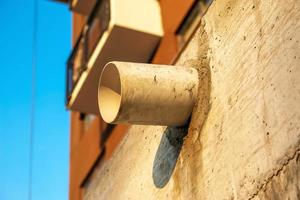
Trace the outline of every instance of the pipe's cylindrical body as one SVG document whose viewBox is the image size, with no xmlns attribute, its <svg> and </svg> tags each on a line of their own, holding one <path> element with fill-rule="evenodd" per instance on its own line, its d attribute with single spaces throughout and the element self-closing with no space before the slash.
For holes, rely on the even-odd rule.
<svg viewBox="0 0 300 200">
<path fill-rule="evenodd" d="M 108 123 L 118 124 L 119 123 L 132 124 L 155 125 L 180 126 L 186 123 L 191 113 L 197 98 L 198 88 L 198 74 L 196 69 L 192 68 L 187 68 L 175 66 L 150 64 L 119 62 L 110 62 L 104 68 L 100 78 L 98 92 L 98 102 L 101 115 L 104 120 Z"/>
</svg>

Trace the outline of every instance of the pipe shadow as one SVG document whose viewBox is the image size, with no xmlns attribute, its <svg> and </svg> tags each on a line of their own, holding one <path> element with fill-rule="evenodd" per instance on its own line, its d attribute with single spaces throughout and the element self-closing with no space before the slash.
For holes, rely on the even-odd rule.
<svg viewBox="0 0 300 200">
<path fill-rule="evenodd" d="M 153 165 L 152 175 L 153 181 L 156 187 L 158 188 L 162 188 L 168 183 L 176 165 L 180 152 L 182 148 L 184 138 L 187 134 L 188 132 L 188 128 L 189 122 L 187 125 L 180 127 L 167 127 L 164 132 L 162 137 L 157 151 L 155 157 Z"/>
</svg>

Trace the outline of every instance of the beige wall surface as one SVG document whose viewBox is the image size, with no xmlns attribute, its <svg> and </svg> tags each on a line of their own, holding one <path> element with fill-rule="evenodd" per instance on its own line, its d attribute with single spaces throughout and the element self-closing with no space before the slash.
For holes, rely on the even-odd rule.
<svg viewBox="0 0 300 200">
<path fill-rule="evenodd" d="M 103 199 L 261 199 L 300 199 L 300 77 L 300 1 L 296 0 L 215 0 L 205 15 L 197 32 L 175 65 L 199 68 L 201 84 L 199 89 L 200 95 L 198 103 L 195 107 L 187 136 L 183 140 L 179 137 L 181 130 L 157 126 L 132 126 L 111 159 L 95 170 L 86 186 L 85 200 Z"/>
</svg>

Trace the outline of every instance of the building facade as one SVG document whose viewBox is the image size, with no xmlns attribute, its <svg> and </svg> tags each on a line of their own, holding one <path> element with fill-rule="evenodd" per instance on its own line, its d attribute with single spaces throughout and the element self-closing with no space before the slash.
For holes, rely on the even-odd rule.
<svg viewBox="0 0 300 200">
<path fill-rule="evenodd" d="M 216 1 L 176 0 L 129 0 L 125 2 L 120 0 L 74 0 L 69 2 L 73 17 L 73 50 L 68 59 L 66 105 L 71 110 L 70 189 L 70 199 L 193 199 L 299 199 L 300 134 L 299 130 L 300 120 L 300 78 L 300 45 L 300 1 L 277 1 L 273 0 L 265 1 L 232 0 Z M 99 77 L 104 64 L 113 60 L 174 65 L 197 68 L 199 75 L 199 97 L 192 114 L 188 129 L 173 130 L 173 127 L 112 125 L 104 123 L 99 114 L 96 95 Z"/>
<path fill-rule="evenodd" d="M 128 125 L 111 125 L 107 124 L 102 120 L 98 110 L 95 95 L 93 97 L 101 71 L 100 67 L 113 60 L 163 64 L 172 64 L 180 53 L 182 49 L 188 42 L 199 23 L 201 17 L 205 12 L 211 1 L 181 0 L 148 0 L 138 1 L 130 0 L 125 3 L 121 1 L 98 0 L 72 0 L 68 2 L 73 17 L 72 24 L 72 37 L 73 49 L 68 60 L 67 67 L 67 78 L 66 105 L 71 112 L 70 153 L 70 200 L 82 199 L 84 194 L 84 185 L 93 171 L 95 166 L 105 162 L 109 160 L 114 151 L 128 130 Z M 141 49 L 127 53 L 126 52 L 133 48 L 139 48 L 141 45 Z M 116 30 L 116 27 L 126 27 L 130 27 L 123 30 Z M 136 16 L 131 19 L 128 15 L 137 12 Z M 130 20 L 140 23 L 136 25 L 130 24 Z M 140 12 L 145 12 L 144 19 Z M 119 53 L 120 46 L 124 49 Z M 157 33 L 152 33 L 155 28 Z M 132 46 L 137 43 L 135 47 Z M 143 53 L 140 52 L 145 49 Z"/>
</svg>

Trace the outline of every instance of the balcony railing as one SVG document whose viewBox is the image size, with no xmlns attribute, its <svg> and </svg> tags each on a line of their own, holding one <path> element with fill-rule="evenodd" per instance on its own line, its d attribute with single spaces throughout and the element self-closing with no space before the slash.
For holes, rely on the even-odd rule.
<svg viewBox="0 0 300 200">
<path fill-rule="evenodd" d="M 87 69 L 87 63 L 93 52 L 102 35 L 108 28 L 109 23 L 110 19 L 110 0 L 102 0 L 97 2 L 88 19 L 86 24 L 83 29 L 75 45 L 67 62 L 67 76 L 66 81 L 67 79 L 66 90 L 66 105 L 69 101 L 74 88 L 83 72 Z"/>
</svg>

